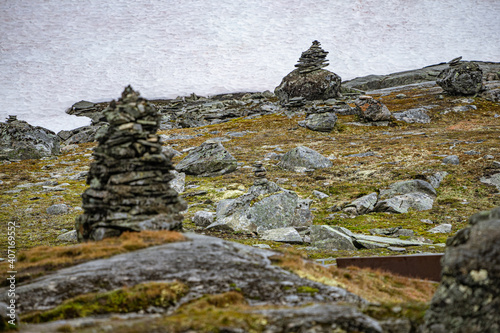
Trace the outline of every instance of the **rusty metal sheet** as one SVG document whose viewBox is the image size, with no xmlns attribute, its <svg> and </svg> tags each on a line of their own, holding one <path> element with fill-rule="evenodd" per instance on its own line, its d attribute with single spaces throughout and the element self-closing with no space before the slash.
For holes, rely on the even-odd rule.
<svg viewBox="0 0 500 333">
<path fill-rule="evenodd" d="M 432 280 L 433 281 L 440 281 L 441 277 L 441 265 L 440 260 L 444 254 L 424 254 L 422 255 L 405 255 L 397 256 L 375 257 L 361 257 L 337 258 L 337 268 L 345 268 L 352 266 L 363 268 L 368 268 L 386 271 L 399 275 L 408 277 Z"/>
</svg>

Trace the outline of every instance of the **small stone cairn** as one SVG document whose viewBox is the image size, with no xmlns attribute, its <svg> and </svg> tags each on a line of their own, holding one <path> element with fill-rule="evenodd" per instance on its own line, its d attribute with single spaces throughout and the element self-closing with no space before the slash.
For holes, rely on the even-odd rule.
<svg viewBox="0 0 500 333">
<path fill-rule="evenodd" d="M 104 113 L 110 125 L 106 132 L 97 137 L 99 144 L 93 155 L 95 161 L 91 164 L 87 182 L 91 186 L 82 194 L 84 214 L 76 218 L 76 228 L 79 240 L 100 240 L 107 237 L 119 236 L 123 231 L 158 230 L 178 230 L 182 228 L 182 215 L 178 213 L 186 209 L 186 204 L 171 187 L 170 182 L 174 177 L 170 172 L 173 168 L 171 160 L 162 151 L 160 138 L 156 133 L 160 123 L 160 117 L 155 107 L 128 86 L 123 92 L 118 102 L 112 101 Z"/>
<path fill-rule="evenodd" d="M 300 74 L 304 74 L 312 72 L 326 67 L 329 65 L 326 59 L 328 52 L 322 49 L 318 40 L 314 40 L 310 48 L 302 53 L 300 59 L 299 57 L 298 63 L 294 66 L 299 69 Z"/>
<path fill-rule="evenodd" d="M 263 166 L 262 162 L 261 161 L 257 161 L 253 164 L 254 170 L 253 168 L 254 176 L 254 185 L 257 186 L 266 184 L 268 181 L 266 178 L 266 174 L 267 174 L 266 170 Z"/>
</svg>

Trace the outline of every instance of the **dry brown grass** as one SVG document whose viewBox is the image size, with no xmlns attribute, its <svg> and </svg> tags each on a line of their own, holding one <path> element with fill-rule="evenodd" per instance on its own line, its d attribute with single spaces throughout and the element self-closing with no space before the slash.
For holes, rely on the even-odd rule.
<svg viewBox="0 0 500 333">
<path fill-rule="evenodd" d="M 328 285 L 341 287 L 374 303 L 389 303 L 393 304 L 419 302 L 429 302 L 434 294 L 438 284 L 434 282 L 408 278 L 381 271 L 351 267 L 347 269 L 341 269 L 334 267 L 325 267 L 303 259 L 298 254 L 286 253 L 283 255 L 278 255 L 271 258 L 278 266 L 293 272 L 302 277 Z"/>
<path fill-rule="evenodd" d="M 184 241 L 186 238 L 180 233 L 172 231 L 152 231 L 146 230 L 139 232 L 124 232 L 119 238 L 107 238 L 98 242 L 90 242 L 69 246 L 40 246 L 24 251 L 19 254 L 16 266 L 18 273 L 17 277 L 19 282 L 43 275 L 50 271 L 96 259 L 103 258 L 152 246 L 173 242 Z M 0 266 L 7 271 L 7 262 L 0 264 Z"/>
</svg>

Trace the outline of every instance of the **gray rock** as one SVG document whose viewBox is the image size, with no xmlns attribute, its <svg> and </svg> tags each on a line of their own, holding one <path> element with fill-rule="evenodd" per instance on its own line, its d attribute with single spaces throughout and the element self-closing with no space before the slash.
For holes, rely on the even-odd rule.
<svg viewBox="0 0 500 333">
<path fill-rule="evenodd" d="M 314 41 L 313 44 L 307 51 L 303 52 L 296 67 L 298 68 L 285 76 L 279 86 L 275 88 L 274 92 L 282 104 L 289 102 L 289 100 L 295 97 L 300 97 L 306 100 L 326 100 L 340 96 L 341 77 L 336 74 L 322 68 L 328 65 L 325 58 L 327 53 L 320 46 L 320 42 Z"/>
<path fill-rule="evenodd" d="M 287 170 L 294 171 L 298 168 L 314 169 L 325 168 L 331 167 L 334 163 L 328 159 L 314 150 L 303 146 L 299 146 L 289 151 L 283 155 L 278 165 L 282 168 Z"/>
<path fill-rule="evenodd" d="M 452 230 L 452 225 L 450 224 L 441 224 L 429 230 L 428 232 L 433 233 L 450 233 Z"/>
<path fill-rule="evenodd" d="M 371 122 L 388 121 L 391 117 L 391 113 L 386 106 L 379 101 L 375 99 L 368 95 L 366 99 L 361 97 L 354 101 L 356 108 L 358 114 L 363 120 Z"/>
<path fill-rule="evenodd" d="M 76 230 L 72 230 L 62 234 L 57 237 L 57 240 L 66 242 L 70 242 L 75 243 L 78 241 L 77 238 L 77 234 Z"/>
<path fill-rule="evenodd" d="M 65 214 L 69 212 L 69 207 L 65 204 L 56 204 L 51 206 L 46 209 L 46 213 L 50 215 L 58 215 Z"/>
<path fill-rule="evenodd" d="M 267 244 L 254 244 L 251 246 L 261 249 L 271 249 L 271 247 Z"/>
<path fill-rule="evenodd" d="M 425 333 L 464 332 L 470 333 L 495 332 L 500 332 L 500 318 L 499 314 L 500 304 L 499 292 L 500 288 L 500 248 L 497 243 L 500 238 L 500 206 L 490 211 L 478 213 L 472 216 L 469 220 L 470 225 L 466 228 L 459 231 L 452 237 L 447 240 L 445 254 L 441 260 L 442 270 L 442 276 L 440 284 L 434 295 L 429 309 L 425 315 L 425 322 L 420 331 Z"/>
<path fill-rule="evenodd" d="M 185 180 L 186 174 L 181 172 L 177 172 L 176 170 L 171 170 L 170 172 L 175 177 L 171 180 L 170 184 L 171 188 L 175 190 L 177 193 L 181 193 L 185 191 Z"/>
<path fill-rule="evenodd" d="M 63 130 L 57 133 L 58 137 L 63 141 L 65 145 L 78 144 L 96 141 L 96 137 L 101 128 L 107 126 L 107 124 L 103 122 L 97 123 L 99 124 L 80 127 L 72 130 Z"/>
<path fill-rule="evenodd" d="M 377 204 L 378 197 L 377 193 L 374 192 L 367 195 L 361 197 L 355 200 L 346 206 L 346 208 L 350 207 L 354 207 L 355 209 L 355 213 L 358 215 L 366 214 L 370 212 L 374 209 L 376 202 Z"/>
<path fill-rule="evenodd" d="M 402 181 L 391 184 L 388 189 L 380 190 L 379 199 L 383 199 L 392 197 L 396 195 L 402 195 L 417 192 L 425 194 L 432 197 L 436 197 L 437 194 L 433 186 L 427 182 L 422 180 L 410 180 L 406 181 Z"/>
<path fill-rule="evenodd" d="M 311 333 L 346 332 L 355 332 L 378 333 L 385 332 L 377 321 L 352 307 L 347 307 L 335 304 L 316 304 L 305 307 L 292 309 L 269 309 L 256 312 L 267 317 L 266 332 L 307 332 Z M 397 333 L 406 333 L 401 331 Z"/>
<path fill-rule="evenodd" d="M 403 213 L 407 213 L 410 208 L 418 211 L 422 211 L 432 209 L 435 197 L 432 197 L 426 194 L 418 192 L 411 193 L 400 195 L 395 196 L 388 199 L 378 201 L 373 211 L 382 212 Z"/>
<path fill-rule="evenodd" d="M 187 174 L 205 177 L 212 177 L 230 173 L 236 170 L 237 166 L 237 162 L 233 156 L 224 148 L 220 142 L 205 142 L 200 146 L 193 150 L 182 160 L 176 165 L 176 169 Z"/>
<path fill-rule="evenodd" d="M 395 252 L 406 252 L 406 248 L 398 247 L 390 246 L 388 247 L 387 248 L 387 249 Z"/>
<path fill-rule="evenodd" d="M 386 244 L 372 241 L 358 239 L 356 241 L 355 239 L 356 246 L 357 245 L 362 248 L 371 249 L 387 248 L 390 245 Z"/>
<path fill-rule="evenodd" d="M 384 244 L 386 244 L 390 246 L 404 246 L 402 247 L 411 246 L 420 246 L 424 244 L 424 243 L 418 241 L 406 240 L 396 238 L 377 236 L 370 235 L 354 234 L 353 238 L 357 241 L 369 241 Z"/>
<path fill-rule="evenodd" d="M 499 192 L 500 190 L 500 173 L 496 173 L 488 177 L 481 177 L 480 180 L 481 182 L 486 184 L 495 186 Z"/>
<path fill-rule="evenodd" d="M 337 121 L 337 117 L 335 113 L 326 112 L 328 113 L 310 114 L 305 118 L 305 126 L 309 129 L 314 131 L 325 132 L 329 132 L 333 130 Z"/>
<path fill-rule="evenodd" d="M 370 233 L 375 235 L 396 236 L 394 237 L 403 236 L 414 236 L 414 231 L 409 229 L 405 229 L 400 227 L 394 227 L 392 228 L 378 228 L 370 229 Z"/>
<path fill-rule="evenodd" d="M 42 127 L 36 127 L 31 125 L 24 121 L 18 120 L 13 116 L 5 123 L 0 123 L 0 160 L 13 160 L 36 159 L 56 155 L 60 153 L 60 140 L 55 133 Z"/>
<path fill-rule="evenodd" d="M 202 227 L 207 227 L 214 222 L 214 213 L 206 211 L 197 211 L 192 218 L 193 223 L 197 226 Z"/>
<path fill-rule="evenodd" d="M 262 240 L 267 240 L 280 242 L 293 243 L 302 243 L 303 239 L 302 238 L 295 228 L 291 227 L 287 227 L 285 228 L 281 228 L 266 230 L 262 232 L 260 236 Z"/>
<path fill-rule="evenodd" d="M 88 262 L 60 270 L 17 286 L 16 291 L 21 295 L 30 295 L 17 304 L 19 313 L 49 309 L 76 295 L 94 292 L 102 292 L 150 281 L 179 281 L 189 285 L 189 292 L 182 301 L 192 300 L 206 294 L 218 294 L 233 290 L 235 284 L 249 301 L 258 299 L 261 304 L 272 304 L 287 305 L 287 296 L 296 296 L 294 303 L 298 305 L 319 301 L 331 303 L 341 301 L 357 303 L 365 303 L 361 298 L 340 288 L 329 286 L 302 278 L 274 265 L 269 258 L 277 253 L 215 238 L 192 234 L 187 234 L 187 241 L 166 244 Z M 0 301 L 7 301 L 7 288 L 0 288 Z M 316 293 L 299 293 L 298 287 L 314 289 Z M 285 280 L 290 288 L 282 288 Z"/>
<path fill-rule="evenodd" d="M 452 95 L 473 95 L 479 93 L 483 88 L 483 72 L 479 65 L 473 62 L 468 62 L 464 61 L 456 64 L 452 64 L 441 72 L 436 82 L 441 87 L 448 93 Z"/>
<path fill-rule="evenodd" d="M 439 187 L 442 181 L 448 174 L 448 172 L 444 171 L 440 171 L 433 174 L 434 175 L 427 176 L 427 180 L 435 189 Z"/>
<path fill-rule="evenodd" d="M 426 124 L 431 122 L 431 118 L 428 115 L 425 108 L 415 108 L 417 109 L 412 109 L 401 112 L 396 112 L 391 115 L 397 120 L 402 121 L 403 121 L 407 123 L 419 123 Z"/>
<path fill-rule="evenodd" d="M 279 228 L 290 227 L 308 226 L 312 224 L 313 217 L 309 209 L 311 200 L 306 200 L 299 198 L 295 192 L 289 191 L 281 188 L 273 182 L 269 181 L 261 184 L 252 186 L 247 193 L 238 198 L 234 199 L 221 200 L 217 206 L 216 221 L 207 228 L 219 228 L 223 226 L 233 231 L 262 232 L 266 230 Z"/>
<path fill-rule="evenodd" d="M 320 191 L 314 190 L 313 193 L 313 195 L 317 197 L 317 198 L 321 200 L 322 199 L 328 198 L 330 196 Z"/>
<path fill-rule="evenodd" d="M 458 165 L 460 163 L 459 159 L 457 155 L 450 155 L 443 158 L 442 163 L 445 164 Z"/>
<path fill-rule="evenodd" d="M 322 249 L 333 250 L 333 249 L 340 250 L 355 250 L 356 248 L 350 236 L 327 225 L 312 225 L 311 228 L 311 234 L 310 234 L 312 246 Z"/>
</svg>

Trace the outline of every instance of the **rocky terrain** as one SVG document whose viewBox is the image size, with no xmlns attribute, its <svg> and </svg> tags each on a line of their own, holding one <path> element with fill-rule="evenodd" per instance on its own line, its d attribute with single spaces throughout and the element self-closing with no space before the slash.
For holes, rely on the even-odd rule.
<svg viewBox="0 0 500 333">
<path fill-rule="evenodd" d="M 416 332 L 422 324 L 434 292 L 438 290 L 421 329 L 427 332 L 458 331 L 456 322 L 448 322 L 440 304 L 446 304 L 456 288 L 482 288 L 481 295 L 472 292 L 460 302 L 478 304 L 491 297 L 498 299 L 498 286 L 493 281 L 498 274 L 498 256 L 485 256 L 489 245 L 499 241 L 493 232 L 491 239 L 476 236 L 485 230 L 496 230 L 498 213 L 472 218 L 468 229 L 470 215 L 500 206 L 500 153 L 498 149 L 500 118 L 500 64 L 478 63 L 483 71 L 483 89 L 469 96 L 452 95 L 434 82 L 447 64 L 392 75 L 361 78 L 342 83 L 335 97 L 321 100 L 290 96 L 281 100 L 272 92 L 237 93 L 207 97 L 193 95 L 170 100 L 149 101 L 160 113 L 158 134 L 163 154 L 171 158 L 175 167 L 170 184 L 188 204 L 182 223 L 183 235 L 173 231 L 126 233 L 116 239 L 76 245 L 75 219 L 83 214 L 81 194 L 95 185 L 85 183 L 91 167 L 95 142 L 109 127 L 103 112 L 111 103 L 78 102 L 67 113 L 92 117 L 93 125 L 47 137 L 43 147 L 60 147 L 60 153 L 34 159 L 12 156 L 0 163 L 1 220 L 16 222 L 18 259 L 18 310 L 22 332 L 189 332 Z M 476 258 L 458 284 L 454 280 L 465 256 L 450 252 L 442 285 L 368 270 L 336 268 L 336 257 L 436 253 L 444 253 L 447 247 Z M 495 332 L 474 324 L 463 332 Z M 487 317 L 496 303 L 477 308 Z M 7 238 L 2 238 L 2 258 L 7 258 Z M 1 223 L 1 232 L 7 234 L 7 223 Z M 2 290 L 1 302 L 8 301 Z M 483 241 L 485 248 L 474 250 Z M 324 67 L 320 56 L 317 66 Z"/>
</svg>

